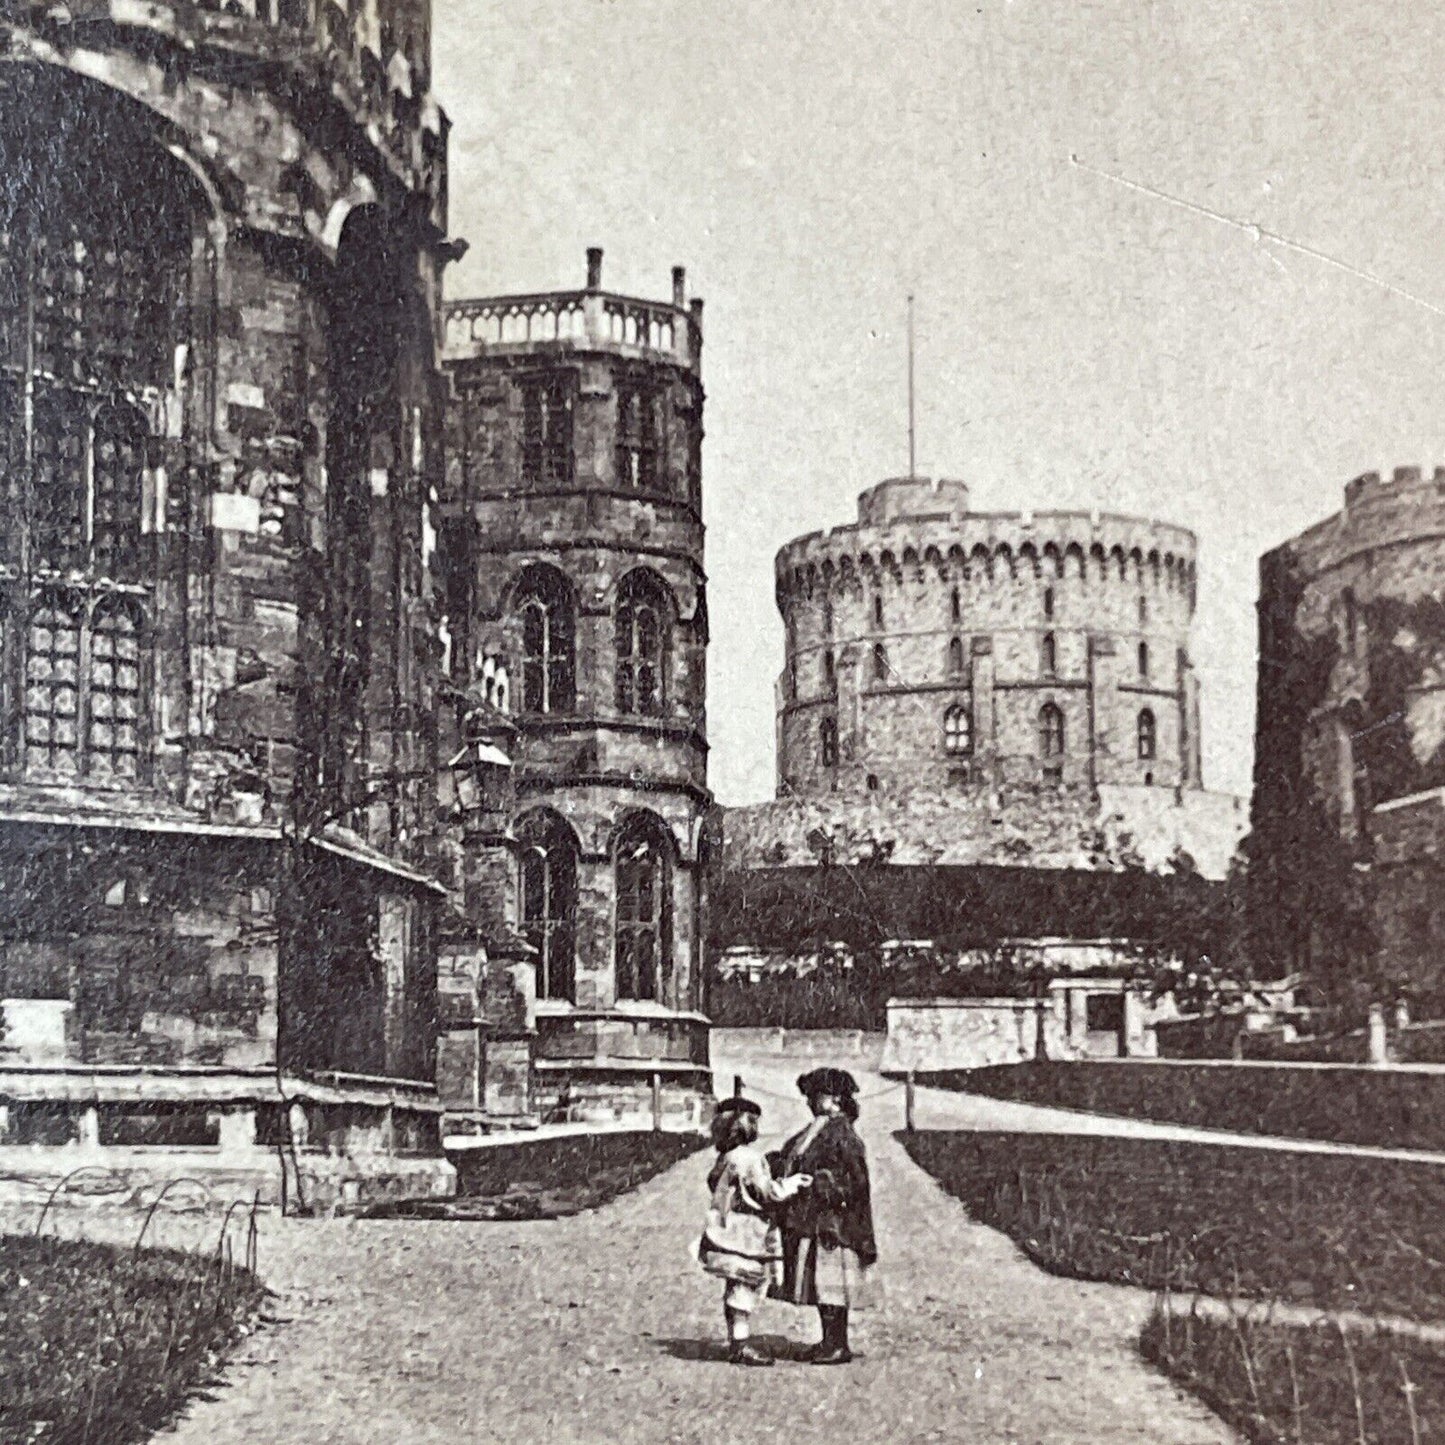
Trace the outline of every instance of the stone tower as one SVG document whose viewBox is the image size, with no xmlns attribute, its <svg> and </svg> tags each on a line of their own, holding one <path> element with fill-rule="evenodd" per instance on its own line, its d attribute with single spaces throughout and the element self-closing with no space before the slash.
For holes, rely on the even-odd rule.
<svg viewBox="0 0 1445 1445">
<path fill-rule="evenodd" d="M 433 1068 L 437 885 L 425 867 L 435 808 L 435 663 L 424 543 L 426 492 L 442 471 L 436 300 L 446 245 L 446 121 L 429 95 L 429 0 L 243 0 L 234 4 L 75 0 L 67 6 L 6 6 L 0 73 L 0 414 L 4 524 L 0 545 L 0 978 L 9 1098 L 0 1098 L 0 1143 L 191 1147 L 272 1170 L 286 1142 L 307 1206 L 354 1195 L 375 1175 L 440 1182 Z"/>
<path fill-rule="evenodd" d="M 1251 871 L 1257 899 L 1256 936 L 1280 974 L 1301 969 L 1328 994 L 1341 1001 L 1387 1003 L 1399 992 L 1438 1018 L 1445 996 L 1440 960 L 1445 914 L 1439 904 L 1445 733 L 1445 468 L 1398 467 L 1391 473 L 1368 472 L 1346 483 L 1341 510 L 1264 555 L 1260 561 L 1259 650 Z"/>
<path fill-rule="evenodd" d="M 675 269 L 670 301 L 641 301 L 603 290 L 601 252 L 593 250 L 584 291 L 453 302 L 447 307 L 445 359 L 452 389 L 447 471 L 439 522 L 452 676 L 460 685 L 483 686 L 516 726 L 515 809 L 506 843 L 515 857 L 512 916 L 535 950 L 536 1100 L 545 1117 L 614 1111 L 643 1086 L 667 1090 L 690 1103 L 708 1090 L 706 1020 L 701 1011 L 706 785 L 705 666 L 708 635 L 701 510 L 701 301 L 686 299 L 684 271 Z"/>
<path fill-rule="evenodd" d="M 1195 600 L 1195 539 L 1188 531 L 1151 520 L 1095 513 L 984 513 L 970 510 L 968 489 L 961 481 L 887 480 L 861 495 L 857 523 L 800 538 L 779 551 L 776 567 L 777 601 L 785 626 L 785 658 L 778 705 L 779 790 L 783 795 L 949 792 L 1010 786 L 1096 789 L 1111 785 L 1200 789 L 1198 693 L 1188 647 Z"/>
</svg>

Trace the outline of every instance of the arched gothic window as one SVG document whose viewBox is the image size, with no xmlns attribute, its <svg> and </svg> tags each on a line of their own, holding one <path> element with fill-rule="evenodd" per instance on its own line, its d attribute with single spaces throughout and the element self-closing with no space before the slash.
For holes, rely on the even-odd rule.
<svg viewBox="0 0 1445 1445">
<path fill-rule="evenodd" d="M 185 338 L 178 325 L 191 265 L 192 188 L 169 154 L 134 128 L 122 105 L 93 96 L 24 95 L 29 83 L 0 95 L 0 169 L 10 178 L 0 197 L 0 417 L 0 500 L 9 522 L 0 531 L 0 559 L 27 564 L 33 573 L 94 571 L 128 582 L 145 580 L 142 540 L 149 427 L 146 410 L 172 380 L 175 343 Z M 114 175 L 123 172 L 135 180 L 118 195 Z"/>
<path fill-rule="evenodd" d="M 666 704 L 666 678 L 670 646 L 671 598 L 660 580 L 644 572 L 633 572 L 623 581 L 615 611 L 616 664 L 615 699 L 619 713 L 655 717 L 663 716 Z"/>
<path fill-rule="evenodd" d="M 1150 663 L 1149 648 L 1147 642 L 1140 642 L 1138 646 L 1138 674 L 1141 679 L 1149 678 Z"/>
<path fill-rule="evenodd" d="M 819 734 L 819 756 L 821 766 L 825 768 L 835 768 L 838 762 L 838 729 L 836 720 L 830 717 L 826 717 L 820 721 Z"/>
<path fill-rule="evenodd" d="M 1057 671 L 1057 647 L 1054 633 L 1045 633 L 1041 641 L 1040 658 L 1041 671 L 1046 675 L 1054 675 Z"/>
<path fill-rule="evenodd" d="M 672 847 L 663 822 L 651 814 L 631 814 L 619 832 L 614 848 L 615 910 L 615 992 L 617 999 L 665 1002 L 672 927 L 671 866 Z"/>
<path fill-rule="evenodd" d="M 962 640 L 957 637 L 951 638 L 948 645 L 947 668 L 949 675 L 955 677 L 961 676 L 964 671 L 964 652 Z"/>
<path fill-rule="evenodd" d="M 1154 713 L 1146 708 L 1139 713 L 1137 721 L 1137 755 L 1140 760 L 1146 761 L 1155 759 L 1157 751 L 1157 727 Z"/>
<path fill-rule="evenodd" d="M 875 630 L 880 629 L 884 626 L 884 618 L 883 601 L 881 593 L 875 593 L 872 606 L 873 610 L 873 622 Z"/>
<path fill-rule="evenodd" d="M 1038 717 L 1039 755 L 1047 762 L 1056 762 L 1063 757 L 1065 749 L 1065 722 L 1063 712 L 1055 703 L 1044 703 Z"/>
<path fill-rule="evenodd" d="M 1053 587 L 1046 587 L 1043 596 L 1043 606 L 1045 619 L 1052 619 L 1055 614 L 1055 593 Z"/>
<path fill-rule="evenodd" d="M 943 728 L 945 753 L 952 757 L 969 756 L 973 750 L 973 733 L 971 712 L 964 704 L 954 704 L 945 712 Z"/>
<path fill-rule="evenodd" d="M 959 589 L 955 587 L 951 590 L 950 599 L 950 620 L 955 623 L 961 621 L 961 599 Z"/>
<path fill-rule="evenodd" d="M 575 991 L 575 959 L 577 892 L 577 844 L 574 836 L 563 820 L 553 813 L 541 811 L 526 815 L 515 829 L 522 847 L 520 875 L 521 932 L 536 951 L 536 991 L 539 998 L 574 1000 Z"/>
<path fill-rule="evenodd" d="M 825 690 L 830 694 L 836 692 L 837 683 L 835 654 L 830 646 L 823 652 L 823 666 Z"/>
<path fill-rule="evenodd" d="M 571 588 L 563 574 L 550 567 L 534 567 L 526 572 L 515 590 L 513 608 L 520 621 L 522 669 L 522 710 L 531 713 L 571 712 L 575 704 L 575 607 Z"/>
<path fill-rule="evenodd" d="M 872 650 L 872 667 L 874 680 L 878 682 L 887 681 L 889 667 L 887 649 L 881 641 L 874 644 Z"/>
</svg>

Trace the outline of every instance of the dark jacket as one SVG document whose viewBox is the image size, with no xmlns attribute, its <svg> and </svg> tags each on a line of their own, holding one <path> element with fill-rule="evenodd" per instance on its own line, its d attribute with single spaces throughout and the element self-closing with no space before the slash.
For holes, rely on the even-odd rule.
<svg viewBox="0 0 1445 1445">
<path fill-rule="evenodd" d="M 809 1173 L 814 1181 L 811 1186 L 780 1207 L 780 1223 L 785 1236 L 816 1238 L 823 1246 L 852 1248 L 865 1266 L 875 1263 L 877 1254 L 871 1206 L 870 1181 L 865 1148 L 848 1119 L 838 1114 L 831 1117 L 800 1156 L 792 1158 L 795 1137 L 768 1158 L 776 1177 Z"/>
</svg>

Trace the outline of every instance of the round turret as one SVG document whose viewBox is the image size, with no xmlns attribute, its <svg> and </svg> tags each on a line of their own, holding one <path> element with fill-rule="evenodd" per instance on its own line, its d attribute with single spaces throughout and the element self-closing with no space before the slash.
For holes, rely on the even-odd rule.
<svg viewBox="0 0 1445 1445">
<path fill-rule="evenodd" d="M 779 690 L 779 790 L 785 794 L 929 790 L 1015 783 L 1093 788 L 1112 783 L 1198 788 L 1198 696 L 1188 651 L 1195 594 L 1195 538 L 1187 530 L 1144 519 L 1098 513 L 975 513 L 964 482 L 907 478 L 886 481 L 861 494 L 858 523 L 803 537 L 779 550 L 776 567 L 777 602 L 786 628 L 785 663 Z"/>
</svg>

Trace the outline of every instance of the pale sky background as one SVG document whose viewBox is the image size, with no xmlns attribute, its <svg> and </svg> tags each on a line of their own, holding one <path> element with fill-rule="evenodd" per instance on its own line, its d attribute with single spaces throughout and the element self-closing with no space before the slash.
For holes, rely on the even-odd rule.
<svg viewBox="0 0 1445 1445">
<path fill-rule="evenodd" d="M 1339 507 L 1344 482 L 1361 471 L 1445 462 L 1445 245 L 1445 12 L 1428 0 L 1277 0 L 1273 3 L 997 0 L 869 5 L 848 0 L 435 0 L 436 92 L 452 117 L 452 228 L 472 249 L 447 277 L 451 297 L 581 287 L 588 244 L 606 248 L 605 287 L 663 300 L 676 263 L 706 302 L 704 482 L 712 627 L 709 710 L 712 786 L 724 803 L 773 795 L 773 687 L 783 638 L 772 595 L 773 554 L 791 536 L 853 519 L 857 492 L 906 468 L 905 294 L 918 294 L 919 472 L 966 478 L 978 510 L 1103 507 L 1189 525 L 1201 545 L 1194 657 L 1202 678 L 1205 785 L 1247 792 L 1251 771 L 1257 555 Z M 1072 166 L 1070 157 L 1334 256 L 1410 297 Z"/>
</svg>

